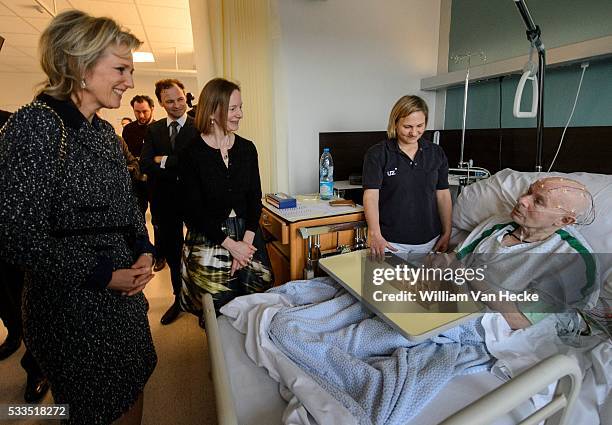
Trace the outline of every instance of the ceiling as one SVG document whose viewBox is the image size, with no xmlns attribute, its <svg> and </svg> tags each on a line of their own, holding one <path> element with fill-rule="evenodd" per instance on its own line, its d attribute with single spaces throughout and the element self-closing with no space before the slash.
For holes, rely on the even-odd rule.
<svg viewBox="0 0 612 425">
<path fill-rule="evenodd" d="M 193 40 L 188 0 L 39 0 L 50 10 L 60 12 L 67 9 L 79 9 L 96 16 L 109 16 L 131 30 L 144 43 L 139 50 L 153 52 L 156 63 L 138 63 L 139 71 L 159 72 L 161 70 L 176 70 L 178 61 L 178 70 L 194 70 Z M 40 72 L 37 53 L 37 45 L 40 34 L 51 20 L 51 15 L 34 0 L 0 0 L 0 35 L 6 39 L 0 54 L 0 72 Z"/>
</svg>

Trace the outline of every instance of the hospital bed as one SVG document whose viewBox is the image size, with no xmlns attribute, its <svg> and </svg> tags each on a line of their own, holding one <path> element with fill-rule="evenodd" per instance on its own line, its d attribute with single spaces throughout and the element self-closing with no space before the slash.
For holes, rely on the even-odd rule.
<svg viewBox="0 0 612 425">
<path fill-rule="evenodd" d="M 546 419 L 546 425 L 569 423 L 568 416 L 581 388 L 582 373 L 575 359 L 559 354 L 543 361 L 508 382 L 504 382 L 493 374 L 486 372 L 454 377 L 423 410 L 406 425 L 525 424 L 537 424 Z M 233 327 L 228 318 L 223 315 L 216 319 L 211 297 L 204 295 L 206 327 L 216 399 L 218 423 L 222 425 L 231 424 L 281 424 L 283 412 L 287 404 L 280 395 L 278 383 L 269 377 L 265 369 L 256 366 L 246 353 L 244 345 L 245 337 Z M 517 197 L 539 173 L 519 173 L 504 169 L 490 179 L 467 187 L 455 206 L 453 225 L 460 232 L 468 232 L 484 219 L 497 212 L 510 211 Z M 595 222 L 581 231 L 596 252 L 612 253 L 612 215 L 606 213 L 612 209 L 612 176 L 575 173 L 568 176 L 586 184 L 594 195 L 597 216 Z M 553 383 L 557 383 L 555 395 L 547 405 L 536 410 L 530 400 L 531 396 Z M 612 264 L 602 264 L 604 280 L 609 286 L 612 281 Z M 606 406 L 600 419 L 602 424 L 612 423 L 612 406 Z"/>
</svg>

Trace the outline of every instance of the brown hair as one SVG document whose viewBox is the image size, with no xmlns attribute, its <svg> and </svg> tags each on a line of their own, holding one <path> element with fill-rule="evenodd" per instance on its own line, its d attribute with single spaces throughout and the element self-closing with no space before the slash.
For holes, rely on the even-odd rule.
<svg viewBox="0 0 612 425">
<path fill-rule="evenodd" d="M 211 116 L 218 116 L 218 125 L 223 129 L 224 133 L 228 134 L 227 123 L 227 116 L 231 94 L 236 90 L 240 91 L 239 85 L 235 83 L 222 78 L 216 78 L 209 81 L 203 88 L 198 101 L 194 126 L 200 132 L 204 134 L 211 134 L 213 125 L 210 120 Z"/>
<path fill-rule="evenodd" d="M 163 79 L 155 82 L 155 94 L 159 102 L 161 103 L 161 92 L 164 90 L 169 89 L 175 86 L 179 87 L 185 93 L 185 88 L 182 82 L 176 79 Z"/>
<path fill-rule="evenodd" d="M 112 45 L 125 46 L 131 50 L 138 49 L 142 42 L 112 19 L 104 17 L 93 17 L 81 11 L 75 10 L 70 10 L 57 15 L 43 32 L 39 40 L 40 64 L 47 77 L 40 91 L 56 98 L 64 100 L 69 98 L 79 88 L 84 75 L 88 70 L 92 69 L 103 54 L 106 48 Z"/>
<path fill-rule="evenodd" d="M 149 96 L 145 95 L 136 95 L 131 99 L 130 104 L 133 108 L 135 103 L 142 103 L 147 102 L 150 108 L 154 108 L 154 101 Z"/>
<path fill-rule="evenodd" d="M 392 139 L 396 138 L 396 127 L 399 120 L 415 112 L 422 112 L 425 116 L 425 124 L 427 124 L 428 116 L 428 107 L 425 101 L 420 97 L 413 95 L 405 95 L 398 100 L 393 107 L 390 114 L 387 130 L 388 139 Z"/>
</svg>

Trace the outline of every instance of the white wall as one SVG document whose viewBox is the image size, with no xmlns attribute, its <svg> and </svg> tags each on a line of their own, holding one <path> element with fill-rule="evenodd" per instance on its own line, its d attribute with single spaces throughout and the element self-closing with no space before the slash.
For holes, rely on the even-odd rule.
<svg viewBox="0 0 612 425">
<path fill-rule="evenodd" d="M 45 79 L 43 72 L 37 73 L 0 72 L 0 87 L 2 87 L 2 93 L 0 97 L 0 109 L 12 112 L 17 110 L 21 106 L 32 101 L 39 83 Z"/>
<path fill-rule="evenodd" d="M 277 113 L 278 122 L 277 134 L 284 134 L 287 140 L 288 186 L 279 179 L 279 188 L 295 193 L 318 192 L 318 133 L 330 131 L 366 131 L 386 129 L 389 111 L 396 100 L 403 94 L 419 94 L 430 104 L 430 111 L 434 111 L 435 93 L 420 92 L 420 78 L 436 75 L 440 11 L 440 0 L 278 0 L 276 5 L 280 28 L 277 64 L 281 67 L 275 81 L 277 106 L 280 92 L 284 110 Z M 435 122 L 433 114 L 428 122 Z M 277 163 L 286 159 L 277 157 Z"/>
<path fill-rule="evenodd" d="M 5 88 L 2 92 L 2 96 L 0 102 L 0 109 L 13 112 L 23 105 L 30 102 L 33 98 L 39 83 L 46 79 L 43 73 L 10 73 L 4 72 L 0 74 L 0 86 Z M 134 119 L 134 115 L 129 102 L 135 94 L 145 94 L 151 97 L 155 103 L 154 115 L 156 119 L 163 118 L 166 116 L 165 112 L 155 97 L 154 89 L 154 85 L 156 81 L 162 78 L 171 78 L 174 76 L 160 75 L 138 75 L 138 71 L 136 71 L 134 81 L 135 85 L 134 89 L 129 90 L 124 93 L 120 109 L 102 109 L 99 114 L 111 123 L 119 133 L 120 131 L 120 121 L 122 117 L 127 116 Z M 192 91 L 196 97 L 200 94 L 197 91 L 197 82 L 195 76 L 183 77 L 178 77 L 185 85 L 187 91 Z"/>
</svg>

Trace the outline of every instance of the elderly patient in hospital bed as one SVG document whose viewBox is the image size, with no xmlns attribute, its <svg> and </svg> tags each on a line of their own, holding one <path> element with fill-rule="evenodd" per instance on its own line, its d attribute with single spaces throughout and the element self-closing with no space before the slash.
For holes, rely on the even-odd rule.
<svg viewBox="0 0 612 425">
<path fill-rule="evenodd" d="M 499 295 L 504 292 L 516 295 L 527 294 L 537 296 L 538 302 L 498 302 L 488 305 L 500 312 L 512 330 L 526 328 L 547 316 L 546 311 L 561 312 L 568 310 L 588 311 L 596 304 L 599 292 L 599 281 L 597 277 L 596 257 L 592 253 L 592 249 L 572 224 L 589 225 L 594 219 L 593 197 L 582 184 L 570 179 L 558 177 L 550 177 L 538 180 L 530 185 L 526 193 L 520 196 L 510 214 L 493 216 L 476 227 L 460 246 L 456 255 L 456 267 L 486 266 L 485 282 L 472 281 L 472 288 Z M 575 315 L 565 315 L 565 320 L 574 320 L 574 326 L 579 317 Z"/>
<path fill-rule="evenodd" d="M 560 352 L 577 357 L 582 368 L 603 370 L 603 378 L 590 376 L 591 391 L 586 395 L 598 405 L 606 401 L 612 385 L 612 349 L 605 333 L 594 328 L 576 312 L 539 314 L 519 311 L 490 313 L 446 331 L 435 337 L 419 343 L 408 340 L 365 308 L 351 295 L 329 278 L 308 281 L 294 281 L 263 294 L 238 298 L 223 308 L 222 313 L 234 319 L 233 326 L 247 335 L 246 351 L 255 363 L 265 367 L 272 378 L 280 382 L 283 390 L 291 389 L 289 407 L 284 419 L 286 423 L 403 424 L 411 420 L 454 376 L 489 371 L 504 379 L 509 379 L 545 358 Z M 577 253 L 582 262 L 579 290 L 559 297 L 573 310 L 590 308 L 597 302 L 598 286 L 596 263 L 589 245 L 572 225 L 590 221 L 593 213 L 592 196 L 582 184 L 566 178 L 547 178 L 535 181 L 518 200 L 510 215 L 490 217 L 478 226 L 457 249 L 457 258 L 466 261 L 481 254 L 509 278 L 504 284 L 514 290 L 525 289 L 523 279 L 541 281 L 547 266 L 540 256 L 529 257 L 529 253 Z M 575 412 L 581 424 L 599 423 L 597 412 Z M 547 389 L 532 400 L 536 406 L 550 398 L 553 389 Z M 550 284 L 544 284 L 544 292 L 554 297 Z"/>
</svg>

